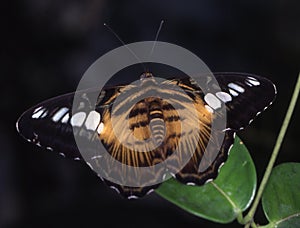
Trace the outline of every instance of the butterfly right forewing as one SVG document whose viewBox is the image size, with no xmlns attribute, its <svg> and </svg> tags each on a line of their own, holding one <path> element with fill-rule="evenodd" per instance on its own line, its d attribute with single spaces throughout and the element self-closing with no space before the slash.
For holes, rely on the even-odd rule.
<svg viewBox="0 0 300 228">
<path fill-rule="evenodd" d="M 249 125 L 256 117 L 268 107 L 272 104 L 276 96 L 277 92 L 275 85 L 269 80 L 263 77 L 251 74 L 245 73 L 233 73 L 228 72 L 224 73 L 214 73 L 215 77 L 219 84 L 222 92 L 226 93 L 230 95 L 232 99 L 226 103 L 227 115 L 227 127 L 232 130 L 237 131 L 243 129 Z"/>
</svg>

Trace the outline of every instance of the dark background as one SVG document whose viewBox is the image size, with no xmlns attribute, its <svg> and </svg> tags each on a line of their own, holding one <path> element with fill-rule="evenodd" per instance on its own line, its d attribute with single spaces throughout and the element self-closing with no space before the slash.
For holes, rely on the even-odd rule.
<svg viewBox="0 0 300 228">
<path fill-rule="evenodd" d="M 239 134 L 249 149 L 256 165 L 259 181 L 270 156 L 293 90 L 299 70 L 300 50 L 300 33 L 299 26 L 300 18 L 299 1 L 213 1 L 167 1 L 111 1 L 105 0 L 73 1 L 27 0 L 1 3 L 1 73 L 0 184 L 0 227 L 77 227 L 81 226 L 110 227 L 122 226 L 129 227 L 242 227 L 235 222 L 227 225 L 213 223 L 189 214 L 154 194 L 137 201 L 126 201 L 106 186 L 82 163 L 65 159 L 55 154 L 36 147 L 23 140 L 15 131 L 15 123 L 19 115 L 29 107 L 45 99 L 75 90 L 78 82 L 85 71 L 95 60 L 105 53 L 122 45 L 103 25 L 105 21 L 127 43 L 154 39 L 160 21 L 164 18 L 165 22 L 158 40 L 180 45 L 196 54 L 214 71 L 231 71 L 252 73 L 268 77 L 277 85 L 278 95 L 274 105 L 253 122 L 251 126 Z M 300 108 L 298 104 L 276 164 L 300 160 L 299 150 L 297 146 Z M 259 209 L 256 221 L 262 223 L 266 222 Z"/>
</svg>

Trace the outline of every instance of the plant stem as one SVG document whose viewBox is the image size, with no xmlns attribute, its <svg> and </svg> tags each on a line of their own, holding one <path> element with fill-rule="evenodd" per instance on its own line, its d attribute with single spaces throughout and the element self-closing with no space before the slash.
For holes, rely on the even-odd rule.
<svg viewBox="0 0 300 228">
<path fill-rule="evenodd" d="M 288 126 L 294 109 L 296 104 L 297 99 L 299 94 L 300 86 L 300 74 L 299 72 L 298 78 L 291 101 L 290 102 L 286 115 L 281 128 L 275 145 L 270 159 L 264 175 L 260 185 L 254 201 L 252 206 L 248 213 L 245 217 L 244 220 L 244 224 L 251 223 L 252 221 L 263 192 L 265 188 L 270 175 L 276 159 L 280 148 L 284 137 Z"/>
<path fill-rule="evenodd" d="M 252 220 L 251 227 L 253 228 L 257 228 L 257 226 L 255 222 L 253 221 Z"/>
</svg>

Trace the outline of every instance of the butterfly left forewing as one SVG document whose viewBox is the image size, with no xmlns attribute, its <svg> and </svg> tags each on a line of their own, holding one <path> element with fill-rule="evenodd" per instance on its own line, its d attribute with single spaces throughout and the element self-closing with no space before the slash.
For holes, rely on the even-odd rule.
<svg viewBox="0 0 300 228">
<path fill-rule="evenodd" d="M 115 100 L 123 86 L 117 86 L 115 87 L 105 87 L 101 92 L 95 88 L 89 89 L 82 91 L 70 93 L 55 97 L 44 101 L 30 108 L 21 115 L 16 124 L 17 130 L 26 140 L 44 148 L 58 152 L 67 157 L 74 158 L 80 158 L 81 156 L 77 148 L 74 136 L 81 134 L 84 137 L 91 141 L 94 140 L 100 127 L 103 111 L 107 107 Z M 73 108 L 75 94 L 78 99 L 75 105 L 76 107 Z M 96 99 L 96 104 L 91 103 L 92 97 Z"/>
<path fill-rule="evenodd" d="M 21 115 L 17 122 L 17 129 L 20 134 L 28 141 L 46 149 L 57 152 L 62 155 L 68 157 L 75 159 L 80 159 L 81 155 L 77 148 L 74 137 L 72 127 L 70 124 L 70 119 L 72 115 L 71 110 L 73 99 L 74 93 L 70 93 L 47 100 L 29 109 Z"/>
</svg>

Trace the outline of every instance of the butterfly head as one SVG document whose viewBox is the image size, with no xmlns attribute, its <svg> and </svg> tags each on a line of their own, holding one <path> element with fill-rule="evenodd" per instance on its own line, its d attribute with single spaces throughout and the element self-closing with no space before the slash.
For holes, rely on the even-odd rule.
<svg viewBox="0 0 300 228">
<path fill-rule="evenodd" d="M 142 80 L 154 78 L 153 74 L 150 72 L 145 72 L 140 76 L 140 80 Z"/>
<path fill-rule="evenodd" d="M 156 79 L 153 75 L 153 74 L 148 71 L 145 71 L 145 72 L 141 74 L 140 79 L 140 86 L 150 86 L 155 84 L 156 86 L 157 82 Z"/>
</svg>

